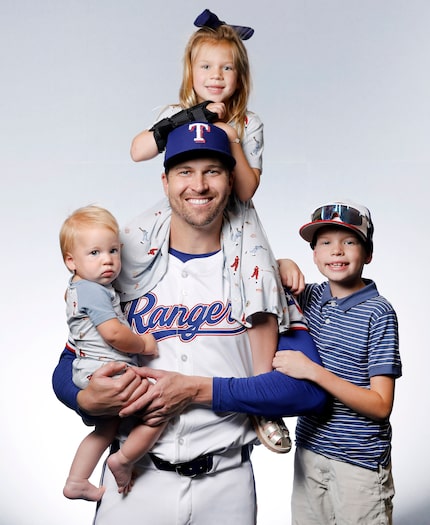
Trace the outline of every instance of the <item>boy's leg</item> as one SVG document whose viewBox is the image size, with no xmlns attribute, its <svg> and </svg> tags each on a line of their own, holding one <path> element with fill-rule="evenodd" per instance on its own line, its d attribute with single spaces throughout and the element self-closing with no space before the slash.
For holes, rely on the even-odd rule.
<svg viewBox="0 0 430 525">
<path fill-rule="evenodd" d="M 107 419 L 96 425 L 95 430 L 85 437 L 79 446 L 74 457 L 63 491 L 64 496 L 70 499 L 84 499 L 90 501 L 99 501 L 104 493 L 104 487 L 96 487 L 89 482 L 89 478 L 93 472 L 104 451 L 105 451 L 113 440 L 118 426 L 118 421 L 115 419 Z"/>
<path fill-rule="evenodd" d="M 147 452 L 154 446 L 167 424 L 154 427 L 142 424 L 138 424 L 131 431 L 129 435 L 118 451 L 108 457 L 107 463 L 116 480 L 118 487 L 118 492 L 126 494 L 131 490 L 132 484 L 132 479 L 134 464 Z"/>
<path fill-rule="evenodd" d="M 295 452 L 294 475 L 292 498 L 292 525 L 328 525 L 335 524 L 334 510 L 331 503 L 329 484 L 329 466 L 328 461 L 325 457 L 307 450 L 301 447 L 297 447 Z"/>
<path fill-rule="evenodd" d="M 381 467 L 376 471 L 363 468 L 342 462 L 331 460 L 332 466 L 332 473 L 331 478 L 333 499 L 335 508 L 336 523 L 364 523 L 368 525 L 392 525 L 392 500 L 394 496 L 394 486 L 391 469 L 391 465 Z"/>
</svg>

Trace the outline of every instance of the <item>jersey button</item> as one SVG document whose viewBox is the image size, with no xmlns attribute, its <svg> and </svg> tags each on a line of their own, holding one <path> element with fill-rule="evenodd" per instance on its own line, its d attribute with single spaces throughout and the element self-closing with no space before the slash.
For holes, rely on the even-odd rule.
<svg viewBox="0 0 430 525">
<path fill-rule="evenodd" d="M 181 272 L 183 273 L 181 274 L 183 278 L 187 278 L 188 276 L 187 270 L 186 272 L 185 270 Z"/>
<path fill-rule="evenodd" d="M 184 355 L 181 356 L 181 360 L 184 362 L 186 362 L 188 359 L 187 355 L 182 354 Z"/>
</svg>

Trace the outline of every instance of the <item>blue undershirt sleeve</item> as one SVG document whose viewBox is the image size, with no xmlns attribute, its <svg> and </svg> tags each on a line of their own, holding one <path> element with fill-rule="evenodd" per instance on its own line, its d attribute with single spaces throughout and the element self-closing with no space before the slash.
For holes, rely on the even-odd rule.
<svg viewBox="0 0 430 525">
<path fill-rule="evenodd" d="M 325 391 L 310 381 L 296 379 L 277 371 L 271 372 L 248 378 L 213 378 L 213 398 L 212 407 L 215 412 L 239 412 L 264 416 L 272 419 L 280 417 L 296 416 L 311 413 L 320 413 L 324 408 L 327 398 Z M 307 330 L 292 330 L 279 336 L 278 350 L 300 350 L 311 359 L 317 363 L 322 364 L 314 342 Z"/>
<path fill-rule="evenodd" d="M 77 396 L 80 390 L 73 382 L 72 377 L 72 365 L 75 358 L 74 352 L 65 348 L 61 354 L 59 361 L 53 373 L 52 380 L 53 389 L 58 399 L 68 407 L 77 412 L 77 414 L 81 416 L 86 424 L 93 424 L 93 419 L 79 408 L 77 401 Z"/>
</svg>

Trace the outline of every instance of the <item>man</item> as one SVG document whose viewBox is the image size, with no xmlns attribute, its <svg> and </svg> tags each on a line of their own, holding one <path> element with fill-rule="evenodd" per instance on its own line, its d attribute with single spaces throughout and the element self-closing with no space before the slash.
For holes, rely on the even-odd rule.
<svg viewBox="0 0 430 525">
<path fill-rule="evenodd" d="M 217 126 L 206 123 L 191 123 L 172 131 L 168 138 L 162 182 L 171 207 L 167 252 L 162 250 L 158 256 L 166 258 L 165 272 L 149 267 L 160 276 L 156 286 L 128 303 L 126 309 L 129 321 L 135 331 L 141 334 L 150 329 L 158 341 L 159 358 L 144 361 L 154 369 L 129 370 L 114 380 L 110 377 L 124 369 L 123 364 L 111 363 L 96 373 L 85 390 L 79 391 L 71 386 L 69 367 L 74 355 L 66 349 L 54 375 L 54 388 L 59 398 L 69 406 L 94 416 L 116 413 L 123 409 L 127 415 L 136 409 L 147 408 L 146 422 L 154 424 L 171 417 L 168 427 L 150 453 L 136 465 L 137 477 L 130 493 L 123 499 L 108 469 L 103 480 L 106 490 L 95 520 L 96 525 L 116 525 L 122 521 L 130 525 L 146 523 L 206 525 L 223 521 L 244 525 L 255 523 L 256 505 L 250 451 L 255 436 L 246 413 L 265 414 L 273 416 L 294 415 L 320 409 L 326 400 L 322 391 L 310 383 L 293 379 L 275 371 L 252 378 L 252 361 L 248 335 L 245 328 L 231 317 L 231 293 L 226 276 L 221 239 L 224 220 L 223 215 L 231 192 L 234 161 L 226 133 Z M 134 265 L 139 272 L 139 249 L 148 250 L 141 241 L 148 224 L 146 214 L 133 221 L 124 232 L 124 270 Z M 306 330 L 302 329 L 290 337 L 282 336 L 283 348 L 301 349 L 313 359 L 320 362 Z M 156 383 L 150 387 L 140 376 L 155 377 Z M 127 277 L 118 285 L 124 289 Z"/>
</svg>

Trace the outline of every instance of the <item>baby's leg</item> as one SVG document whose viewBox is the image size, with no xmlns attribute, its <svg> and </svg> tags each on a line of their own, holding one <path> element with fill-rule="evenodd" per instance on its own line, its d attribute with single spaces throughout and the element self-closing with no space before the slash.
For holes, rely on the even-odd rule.
<svg viewBox="0 0 430 525">
<path fill-rule="evenodd" d="M 126 440 L 117 452 L 109 456 L 107 463 L 111 471 L 114 476 L 118 486 L 118 492 L 126 494 L 131 490 L 133 483 L 133 471 L 134 463 L 150 450 L 157 441 L 164 429 L 166 424 L 155 427 L 151 427 L 147 425 L 141 424 L 133 429 Z"/>
<path fill-rule="evenodd" d="M 112 419 L 104 421 L 96 426 L 95 430 L 86 437 L 81 443 L 76 453 L 67 479 L 63 491 L 64 496 L 70 499 L 82 499 L 90 501 L 99 501 L 102 497 L 105 490 L 104 487 L 97 487 L 90 483 L 89 479 L 102 455 L 114 438 L 118 424 L 117 420 Z"/>
</svg>

